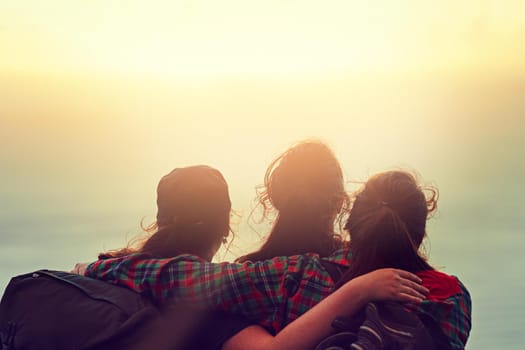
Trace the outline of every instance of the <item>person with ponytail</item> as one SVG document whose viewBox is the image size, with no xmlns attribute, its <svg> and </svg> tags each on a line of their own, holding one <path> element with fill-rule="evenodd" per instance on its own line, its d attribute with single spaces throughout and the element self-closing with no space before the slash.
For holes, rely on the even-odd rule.
<svg viewBox="0 0 525 350">
<path fill-rule="evenodd" d="M 281 154 L 268 166 L 264 179 L 264 185 L 258 190 L 258 201 L 263 210 L 263 217 L 267 219 L 274 213 L 275 217 L 271 231 L 260 249 L 237 259 L 238 262 L 253 261 L 260 261 L 279 256 L 287 256 L 310 253 L 318 254 L 322 257 L 326 257 L 344 246 L 342 236 L 334 232 L 334 223 L 341 222 L 342 216 L 348 211 L 349 199 L 344 187 L 343 173 L 340 165 L 332 150 L 323 142 L 316 140 L 307 140 L 298 143 Z"/>
<path fill-rule="evenodd" d="M 436 341 L 441 340 L 440 349 L 464 349 L 471 326 L 471 299 L 468 291 L 458 278 L 438 271 L 430 265 L 421 248 L 426 235 L 426 221 L 437 209 L 438 190 L 429 186 L 423 187 L 418 184 L 415 176 L 408 172 L 395 170 L 380 173 L 373 176 L 355 193 L 354 200 L 345 228 L 350 236 L 349 250 L 352 257 L 351 264 L 336 285 L 336 289 L 357 278 L 377 269 L 390 268 L 402 269 L 415 274 L 422 280 L 422 285 L 429 290 L 428 297 L 417 305 L 416 314 L 421 318 L 436 326 L 437 331 L 433 336 Z M 375 326 L 370 325 L 362 328 L 363 332 Z M 375 334 L 367 335 L 375 339 Z M 374 333 L 380 333 L 381 327 Z M 364 347 L 368 349 L 377 347 Z"/>
</svg>

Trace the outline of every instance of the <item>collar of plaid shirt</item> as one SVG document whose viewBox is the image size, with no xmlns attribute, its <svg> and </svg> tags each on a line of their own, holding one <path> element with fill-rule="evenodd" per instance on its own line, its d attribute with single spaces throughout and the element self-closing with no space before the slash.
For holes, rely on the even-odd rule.
<svg viewBox="0 0 525 350">
<path fill-rule="evenodd" d="M 256 320 L 263 326 L 273 332 L 277 332 L 316 304 L 323 298 L 329 295 L 335 283 L 320 262 L 324 259 L 348 268 L 350 262 L 349 251 L 343 249 L 326 258 L 322 258 L 315 254 L 276 258 L 260 262 L 234 263 L 211 263 L 192 255 L 182 255 L 167 259 L 152 259 L 146 255 L 136 254 L 120 258 L 100 260 L 89 265 L 85 275 L 127 287 L 138 292 L 146 294 L 160 302 L 184 300 L 197 303 L 213 310 L 224 310 Z M 449 288 L 447 292 L 439 294 L 439 298 L 429 298 L 418 305 L 415 312 L 430 315 L 441 327 L 454 349 L 464 349 L 471 327 L 471 300 L 467 289 L 457 278 L 437 272 L 422 276 L 424 285 L 426 280 L 436 284 L 440 278 L 446 278 Z"/>
</svg>

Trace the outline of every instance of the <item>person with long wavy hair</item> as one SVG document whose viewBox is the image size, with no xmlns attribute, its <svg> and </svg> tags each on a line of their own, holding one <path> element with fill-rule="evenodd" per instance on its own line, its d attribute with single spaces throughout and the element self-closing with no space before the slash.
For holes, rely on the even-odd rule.
<svg viewBox="0 0 525 350">
<path fill-rule="evenodd" d="M 342 237 L 333 229 L 347 211 L 349 202 L 348 194 L 346 193 L 342 169 L 333 151 L 323 142 L 315 140 L 307 140 L 298 143 L 281 154 L 268 166 L 264 179 L 264 185 L 258 189 L 258 202 L 262 206 L 264 219 L 275 215 L 271 230 L 260 249 L 237 259 L 238 262 L 251 261 L 260 261 L 279 256 L 287 256 L 310 253 L 315 253 L 323 257 L 328 256 L 344 245 Z"/>
</svg>

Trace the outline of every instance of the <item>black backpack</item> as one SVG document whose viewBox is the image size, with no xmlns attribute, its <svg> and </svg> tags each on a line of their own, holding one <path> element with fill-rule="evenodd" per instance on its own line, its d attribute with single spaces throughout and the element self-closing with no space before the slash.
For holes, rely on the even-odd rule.
<svg viewBox="0 0 525 350">
<path fill-rule="evenodd" d="M 150 332 L 161 316 L 158 308 L 145 297 L 128 289 L 112 285 L 101 281 L 78 275 L 59 271 L 40 270 L 12 278 L 5 291 L 0 304 L 0 322 L 1 350 L 26 350 L 37 349 L 42 350 L 51 349 L 56 350 L 67 349 L 84 350 L 119 349 L 140 348 L 141 338 L 146 332 Z"/>
</svg>

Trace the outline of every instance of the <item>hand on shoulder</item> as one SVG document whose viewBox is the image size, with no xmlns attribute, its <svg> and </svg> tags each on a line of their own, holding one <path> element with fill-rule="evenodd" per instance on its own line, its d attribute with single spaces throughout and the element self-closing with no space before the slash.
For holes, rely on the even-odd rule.
<svg viewBox="0 0 525 350">
<path fill-rule="evenodd" d="M 355 278 L 356 281 L 363 284 L 368 293 L 369 301 L 380 300 L 384 300 L 413 303 L 418 303 L 425 299 L 429 291 L 427 288 L 421 285 L 422 280 L 416 275 L 406 271 L 392 268 L 382 268 Z"/>
</svg>

